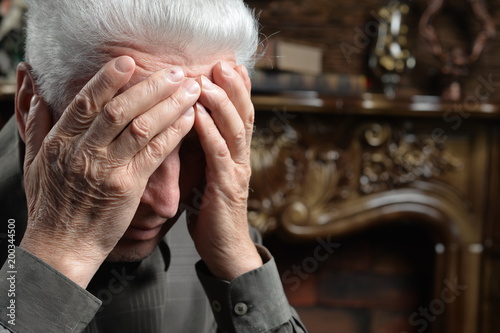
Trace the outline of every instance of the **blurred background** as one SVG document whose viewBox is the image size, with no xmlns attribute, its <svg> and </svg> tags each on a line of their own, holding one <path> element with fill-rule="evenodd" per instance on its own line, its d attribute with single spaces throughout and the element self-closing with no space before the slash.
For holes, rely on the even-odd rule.
<svg viewBox="0 0 500 333">
<path fill-rule="evenodd" d="M 500 328 L 500 226 L 499 222 L 500 166 L 500 45 L 496 27 L 500 19 L 500 2 L 495 0 L 476 1 L 454 0 L 443 1 L 325 0 L 274 1 L 246 1 L 260 16 L 264 44 L 253 82 L 253 94 L 257 123 L 253 145 L 250 222 L 263 232 L 265 243 L 275 256 L 287 295 L 312 333 L 498 332 Z"/>
<path fill-rule="evenodd" d="M 24 0 L 0 0 L 0 128 L 3 126 L 14 112 L 14 105 L 13 103 L 15 91 L 15 73 L 17 65 L 23 58 L 24 54 L 24 33 L 23 28 L 24 24 L 22 16 L 25 10 Z"/>
<path fill-rule="evenodd" d="M 287 295 L 312 333 L 476 333 L 497 332 L 500 328 L 500 178 L 498 174 L 500 167 L 500 46 L 496 26 L 500 19 L 500 2 L 496 0 L 406 0 L 396 1 L 374 0 L 296 0 L 247 1 L 260 17 L 262 37 L 261 56 L 253 76 L 253 98 L 256 110 L 256 126 L 253 143 L 251 191 L 249 205 L 249 221 L 263 233 L 265 245 L 274 253 Z M 0 5 L 0 128 L 13 112 L 15 67 L 22 58 L 24 39 L 22 27 L 23 0 L 1 0 Z"/>
</svg>

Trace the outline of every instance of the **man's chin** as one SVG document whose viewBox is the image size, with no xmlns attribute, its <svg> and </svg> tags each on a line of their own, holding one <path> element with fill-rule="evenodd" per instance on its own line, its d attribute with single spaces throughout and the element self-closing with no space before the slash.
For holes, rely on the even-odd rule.
<svg viewBox="0 0 500 333">
<path fill-rule="evenodd" d="M 153 238 L 145 240 L 137 239 L 133 239 L 125 237 L 119 240 L 117 244 L 107 257 L 106 261 L 111 262 L 138 262 L 144 260 L 152 254 L 162 239 L 174 223 L 170 223 L 165 223 L 158 234 Z"/>
<path fill-rule="evenodd" d="M 118 242 L 115 248 L 111 251 L 106 260 L 106 261 L 111 262 L 138 262 L 143 260 L 150 256 L 154 251 L 158 244 L 161 239 L 161 237 L 146 241 L 122 239 Z"/>
<path fill-rule="evenodd" d="M 111 262 L 138 262 L 144 260 L 152 254 L 165 235 L 178 220 L 178 216 L 166 220 L 158 229 L 154 228 L 150 229 L 143 229 L 136 226 L 151 224 L 160 222 L 156 216 L 150 216 L 147 214 L 141 214 L 137 213 L 131 224 L 117 244 L 107 257 L 106 261 Z"/>
</svg>

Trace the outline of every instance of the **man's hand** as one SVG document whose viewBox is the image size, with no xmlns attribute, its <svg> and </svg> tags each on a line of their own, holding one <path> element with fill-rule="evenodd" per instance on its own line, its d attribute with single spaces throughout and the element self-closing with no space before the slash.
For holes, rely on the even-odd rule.
<svg viewBox="0 0 500 333">
<path fill-rule="evenodd" d="M 200 96 L 200 86 L 195 80 L 186 78 L 180 67 L 173 67 L 156 73 L 121 93 L 121 89 L 129 82 L 136 67 L 131 57 L 120 57 L 109 62 L 90 81 L 75 98 L 52 129 L 47 114 L 48 108 L 40 98 L 34 97 L 26 126 L 25 186 L 29 212 L 28 227 L 21 246 L 37 256 L 82 286 L 86 286 L 97 270 L 129 226 L 151 175 L 191 129 L 195 118 L 193 106 Z"/>
<path fill-rule="evenodd" d="M 262 261 L 249 235 L 247 215 L 247 201 L 251 171 L 250 162 L 250 149 L 254 117 L 254 109 L 250 97 L 250 80 L 245 67 L 239 66 L 234 69 L 223 61 L 213 68 L 213 83 L 204 76 L 200 80 L 202 91 L 196 110 L 195 128 L 205 155 L 206 165 L 205 174 L 206 184 L 198 216 L 191 216 L 189 227 L 198 252 L 213 274 L 222 279 L 231 280 L 249 271 L 262 266 Z"/>
</svg>

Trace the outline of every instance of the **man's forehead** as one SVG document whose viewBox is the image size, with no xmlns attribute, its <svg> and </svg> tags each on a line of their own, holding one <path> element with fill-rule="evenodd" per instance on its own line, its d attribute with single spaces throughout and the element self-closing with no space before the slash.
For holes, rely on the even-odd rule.
<svg viewBox="0 0 500 333">
<path fill-rule="evenodd" d="M 108 52 L 112 58 L 126 55 L 131 57 L 135 60 L 137 68 L 132 78 L 130 83 L 134 84 L 141 81 L 158 71 L 175 66 L 180 66 L 187 77 L 195 78 L 203 75 L 212 80 L 212 75 L 213 67 L 221 61 L 229 62 L 233 67 L 237 66 L 234 56 L 230 54 L 223 54 L 208 56 L 189 57 L 169 49 L 153 52 L 142 51 L 136 48 L 126 47 L 118 47 L 114 46 L 109 48 Z"/>
</svg>

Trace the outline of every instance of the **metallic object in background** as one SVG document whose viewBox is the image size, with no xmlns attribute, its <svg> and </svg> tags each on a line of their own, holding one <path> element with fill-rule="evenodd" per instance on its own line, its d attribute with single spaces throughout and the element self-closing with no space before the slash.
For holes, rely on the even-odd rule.
<svg viewBox="0 0 500 333">
<path fill-rule="evenodd" d="M 376 76 L 380 78 L 384 86 L 384 93 L 390 99 L 395 98 L 396 90 L 402 75 L 406 70 L 414 68 L 415 64 L 415 59 L 411 54 L 409 49 L 408 34 L 409 29 L 408 20 L 410 9 L 409 1 L 390 1 L 387 5 L 383 7 L 378 11 L 379 19 L 378 32 L 375 46 L 371 53 L 369 61 L 369 66 L 373 71 Z"/>
<path fill-rule="evenodd" d="M 488 12 L 484 0 L 468 0 L 475 16 L 480 22 L 483 28 L 476 37 L 473 43 L 469 54 L 462 48 L 458 47 L 454 47 L 447 51 L 442 45 L 437 32 L 432 23 L 433 19 L 440 13 L 444 5 L 444 0 L 430 0 L 428 7 L 422 16 L 420 21 L 419 28 L 421 36 L 429 42 L 433 54 L 441 63 L 441 71 L 448 79 L 448 84 L 446 85 L 442 94 L 443 99 L 455 101 L 460 100 L 463 96 L 463 88 L 460 82 L 462 77 L 468 74 L 468 70 L 470 65 L 478 60 L 488 42 L 494 39 L 496 35 L 495 24 Z"/>
</svg>

